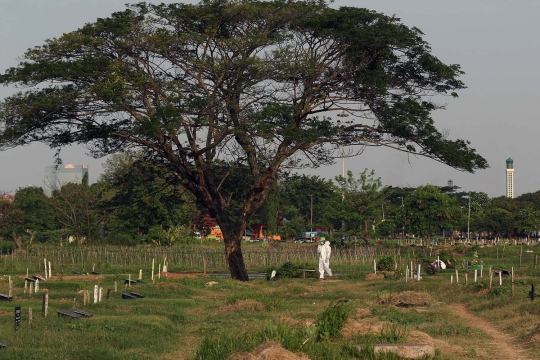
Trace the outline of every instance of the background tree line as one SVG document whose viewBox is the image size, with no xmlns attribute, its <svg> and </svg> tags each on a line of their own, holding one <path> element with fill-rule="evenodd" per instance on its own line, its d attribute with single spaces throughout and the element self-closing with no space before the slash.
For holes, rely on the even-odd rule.
<svg viewBox="0 0 540 360">
<path fill-rule="evenodd" d="M 524 194 L 515 199 L 503 197 L 490 198 L 483 192 L 463 192 L 457 187 L 439 187 L 428 185 L 411 188 L 385 186 L 375 173 L 366 169 L 356 176 L 350 170 L 346 177 L 338 176 L 332 180 L 314 176 L 294 174 L 279 177 L 264 205 L 252 220 L 252 224 L 268 224 L 268 234 L 278 234 L 290 240 L 311 229 L 324 228 L 335 238 L 351 238 L 366 242 L 378 239 L 406 237 L 459 236 L 466 238 L 469 232 L 471 237 L 531 237 L 540 229 L 540 191 Z M 39 187 L 22 187 L 15 193 L 14 201 L 0 200 L 0 237 L 19 248 L 34 243 L 57 243 L 70 241 L 77 243 L 103 243 L 125 245 L 148 243 L 171 245 L 176 242 L 194 242 L 188 233 L 196 229 L 197 217 L 207 210 L 167 172 L 140 153 L 128 152 L 111 156 L 104 165 L 104 171 L 95 184 L 89 185 L 86 176 L 80 184 L 67 184 L 52 193 L 49 199 Z M 239 177 L 223 183 L 225 194 L 241 191 L 249 185 Z"/>
</svg>

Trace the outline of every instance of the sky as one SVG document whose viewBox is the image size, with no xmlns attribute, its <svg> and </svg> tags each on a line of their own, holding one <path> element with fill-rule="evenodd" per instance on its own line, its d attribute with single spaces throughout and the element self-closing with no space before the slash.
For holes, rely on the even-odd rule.
<svg viewBox="0 0 540 360">
<path fill-rule="evenodd" d="M 540 168 L 536 159 L 540 124 L 535 119 L 540 98 L 539 72 L 540 44 L 538 37 L 540 26 L 537 16 L 540 12 L 540 0 L 522 0 L 515 2 L 504 0 L 407 0 L 336 0 L 331 7 L 349 6 L 362 7 L 400 18 L 405 25 L 418 27 L 424 34 L 424 38 L 431 46 L 433 54 L 446 64 L 460 64 L 465 74 L 460 78 L 468 88 L 458 92 L 459 98 L 441 97 L 436 101 L 447 104 L 447 109 L 432 113 L 438 130 L 446 131 L 451 139 L 466 139 L 488 162 L 491 168 L 471 174 L 459 171 L 429 159 L 415 157 L 385 148 L 368 148 L 361 156 L 345 159 L 345 171 L 352 171 L 356 177 L 364 168 L 373 169 L 385 185 L 414 187 L 427 184 L 445 186 L 450 179 L 464 191 L 482 191 L 493 197 L 505 195 L 505 160 L 510 157 L 514 160 L 515 196 L 540 190 Z M 46 39 L 60 36 L 100 17 L 106 17 L 115 11 L 124 10 L 127 0 L 3 0 L 0 17 L 0 73 L 17 64 L 26 49 L 43 44 Z M 44 166 L 53 164 L 55 151 L 42 144 L 34 144 L 0 152 L 0 191 L 14 194 L 17 189 L 30 184 L 43 186 Z M 90 182 L 95 182 L 102 171 L 105 159 L 92 159 L 82 145 L 62 149 L 61 156 L 64 163 L 89 164 Z M 311 170 L 306 173 L 330 179 L 341 174 L 342 165 L 340 160 L 333 166 Z M 0 99 L 13 93 L 16 89 L 0 87 Z"/>
</svg>

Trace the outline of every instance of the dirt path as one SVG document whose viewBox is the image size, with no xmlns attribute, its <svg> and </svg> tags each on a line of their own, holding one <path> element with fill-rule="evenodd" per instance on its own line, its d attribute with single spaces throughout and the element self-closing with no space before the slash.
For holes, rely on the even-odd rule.
<svg viewBox="0 0 540 360">
<path fill-rule="evenodd" d="M 524 350 L 515 346 L 515 340 L 510 336 L 498 330 L 489 322 L 467 311 L 466 307 L 460 303 L 449 306 L 453 313 L 463 318 L 468 320 L 470 325 L 481 329 L 493 338 L 482 343 L 482 350 L 489 354 L 491 359 L 495 359 L 506 360 L 510 359 L 515 360 L 531 360 Z"/>
</svg>

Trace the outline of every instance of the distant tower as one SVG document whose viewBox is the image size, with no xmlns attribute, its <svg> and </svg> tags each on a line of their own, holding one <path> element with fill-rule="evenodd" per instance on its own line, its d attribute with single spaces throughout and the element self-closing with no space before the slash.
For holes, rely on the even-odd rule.
<svg viewBox="0 0 540 360">
<path fill-rule="evenodd" d="M 448 180 L 448 185 L 446 186 L 453 188 L 454 184 L 453 186 L 453 182 L 450 178 L 450 180 Z"/>
<path fill-rule="evenodd" d="M 509 157 L 506 161 L 506 197 L 510 198 L 514 198 L 514 175 L 513 160 Z"/>
<path fill-rule="evenodd" d="M 44 191 L 47 196 L 51 196 L 51 195 L 54 190 L 58 190 L 64 185 L 68 183 L 74 183 L 81 184 L 85 174 L 88 173 L 88 165 L 60 164 L 58 167 L 54 166 L 45 166 L 44 187 Z"/>
</svg>

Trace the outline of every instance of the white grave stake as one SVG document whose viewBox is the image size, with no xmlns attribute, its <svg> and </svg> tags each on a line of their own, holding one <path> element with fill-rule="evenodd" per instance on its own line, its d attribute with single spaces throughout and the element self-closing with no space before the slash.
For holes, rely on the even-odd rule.
<svg viewBox="0 0 540 360">
<path fill-rule="evenodd" d="M 46 290 L 43 294 L 42 307 L 42 313 L 43 317 L 47 317 L 48 313 L 48 293 Z"/>
<path fill-rule="evenodd" d="M 33 292 L 34 283 L 30 283 L 29 290 L 29 294 L 30 296 Z"/>
<path fill-rule="evenodd" d="M 139 280 L 142 280 L 142 269 L 140 269 L 139 274 Z"/>
<path fill-rule="evenodd" d="M 459 282 L 459 276 L 457 268 L 455 272 L 456 272 L 456 284 L 460 283 Z"/>
<path fill-rule="evenodd" d="M 51 263 L 49 260 L 48 265 L 48 277 L 51 278 L 52 271 L 51 270 Z"/>
<path fill-rule="evenodd" d="M 421 268 L 421 264 L 418 264 L 418 268 L 416 269 L 418 269 L 417 274 L 417 281 L 420 281 L 421 276 L 420 274 Z"/>
<path fill-rule="evenodd" d="M 154 265 L 155 259 L 153 259 L 152 262 L 152 273 L 151 280 L 154 281 Z"/>
<path fill-rule="evenodd" d="M 99 302 L 103 301 L 102 300 L 103 294 L 103 287 L 100 287 L 99 290 Z"/>
<path fill-rule="evenodd" d="M 475 269 L 474 272 L 474 281 L 476 284 L 477 280 L 477 269 Z"/>
<path fill-rule="evenodd" d="M 94 304 L 97 303 L 98 297 L 98 285 L 95 285 L 94 288 Z"/>
<path fill-rule="evenodd" d="M 128 277 L 128 287 L 130 287 L 131 283 L 131 274 L 129 274 Z"/>
<path fill-rule="evenodd" d="M 158 279 L 160 279 L 161 271 L 161 263 L 159 263 L 158 268 Z"/>
<path fill-rule="evenodd" d="M 39 281 L 40 280 L 36 279 L 35 284 L 35 293 L 38 293 L 39 289 Z"/>
<path fill-rule="evenodd" d="M 114 292 L 117 293 L 117 281 L 115 281 L 114 284 Z"/>
<path fill-rule="evenodd" d="M 376 265 L 376 261 L 374 258 L 373 263 L 373 270 L 376 275 L 377 270 Z"/>
<path fill-rule="evenodd" d="M 453 275 L 451 275 L 450 281 L 451 279 L 451 284 L 453 284 Z"/>
</svg>

